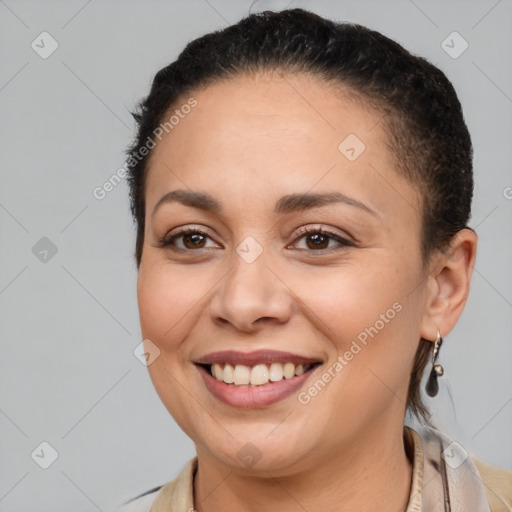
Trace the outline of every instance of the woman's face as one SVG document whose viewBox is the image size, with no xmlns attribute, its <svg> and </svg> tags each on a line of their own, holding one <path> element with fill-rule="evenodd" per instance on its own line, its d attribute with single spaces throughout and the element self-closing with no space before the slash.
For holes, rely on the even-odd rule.
<svg viewBox="0 0 512 512">
<path fill-rule="evenodd" d="M 417 190 L 398 174 L 384 137 L 384 125 L 376 112 L 311 78 L 263 76 L 231 79 L 190 94 L 198 103 L 191 109 L 176 105 L 178 120 L 153 150 L 146 187 L 146 215 L 145 238 L 138 282 L 138 296 L 142 334 L 151 356 L 149 370 L 155 388 L 170 413 L 195 443 L 199 456 L 232 467 L 271 470 L 273 475 L 286 475 L 327 459 L 335 449 L 351 451 L 364 439 L 378 440 L 402 429 L 410 371 L 420 336 L 435 336 L 422 330 L 426 293 L 420 255 L 420 216 Z M 183 228 L 193 233 L 179 234 Z"/>
</svg>

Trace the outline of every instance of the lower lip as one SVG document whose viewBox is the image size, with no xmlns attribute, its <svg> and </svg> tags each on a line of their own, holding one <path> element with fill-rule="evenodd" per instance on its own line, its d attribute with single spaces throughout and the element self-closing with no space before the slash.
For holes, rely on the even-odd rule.
<svg viewBox="0 0 512 512">
<path fill-rule="evenodd" d="M 204 367 L 197 366 L 209 391 L 219 400 L 231 406 L 241 408 L 261 408 L 275 403 L 285 399 L 299 389 L 308 377 L 315 371 L 316 367 L 299 376 L 294 377 L 290 379 L 283 379 L 279 381 L 257 386 L 246 385 L 238 386 L 231 384 L 227 384 L 214 378 Z"/>
</svg>

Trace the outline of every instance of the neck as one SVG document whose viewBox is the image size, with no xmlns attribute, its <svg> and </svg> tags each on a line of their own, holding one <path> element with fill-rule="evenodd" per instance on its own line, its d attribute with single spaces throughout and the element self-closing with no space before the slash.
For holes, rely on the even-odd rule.
<svg viewBox="0 0 512 512">
<path fill-rule="evenodd" d="M 341 512 L 357 510 L 361 512 L 405 512 L 408 504 L 412 477 L 412 464 L 406 454 L 403 438 L 403 431 L 396 429 L 392 432 L 372 429 L 364 437 L 358 436 L 358 442 L 351 442 L 330 452 L 320 464 L 300 473 L 278 478 L 273 477 L 271 469 L 266 476 L 253 477 L 236 473 L 233 469 L 220 466 L 210 459 L 198 453 L 198 467 L 194 487 L 194 508 L 200 512 L 218 512 L 232 509 L 242 512 L 253 512 L 267 509 L 288 512 L 300 510 L 315 511 L 335 510 Z"/>
</svg>

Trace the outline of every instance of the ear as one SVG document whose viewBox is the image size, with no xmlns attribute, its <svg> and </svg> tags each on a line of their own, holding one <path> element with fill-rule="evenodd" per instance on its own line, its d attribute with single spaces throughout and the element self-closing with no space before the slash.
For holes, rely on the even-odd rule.
<svg viewBox="0 0 512 512">
<path fill-rule="evenodd" d="M 425 309 L 421 325 L 421 336 L 425 339 L 435 341 L 438 328 L 443 338 L 453 329 L 465 306 L 469 292 L 471 279 L 476 258 L 477 242 L 477 236 L 475 232 L 469 229 L 463 229 L 454 236 L 447 250 L 437 252 L 432 258 L 430 262 Z"/>
</svg>

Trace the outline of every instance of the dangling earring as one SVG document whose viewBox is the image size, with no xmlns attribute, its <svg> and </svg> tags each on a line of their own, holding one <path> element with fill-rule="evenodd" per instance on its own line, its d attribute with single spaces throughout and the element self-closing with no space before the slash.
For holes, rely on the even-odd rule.
<svg viewBox="0 0 512 512">
<path fill-rule="evenodd" d="M 442 376 L 444 372 L 443 368 L 440 364 L 436 364 L 436 361 L 439 355 L 439 351 L 443 340 L 438 329 L 436 340 L 435 339 L 432 358 L 432 369 L 429 376 L 426 386 L 426 391 L 429 396 L 433 397 L 437 395 L 439 389 L 438 380 L 438 376 Z"/>
</svg>

